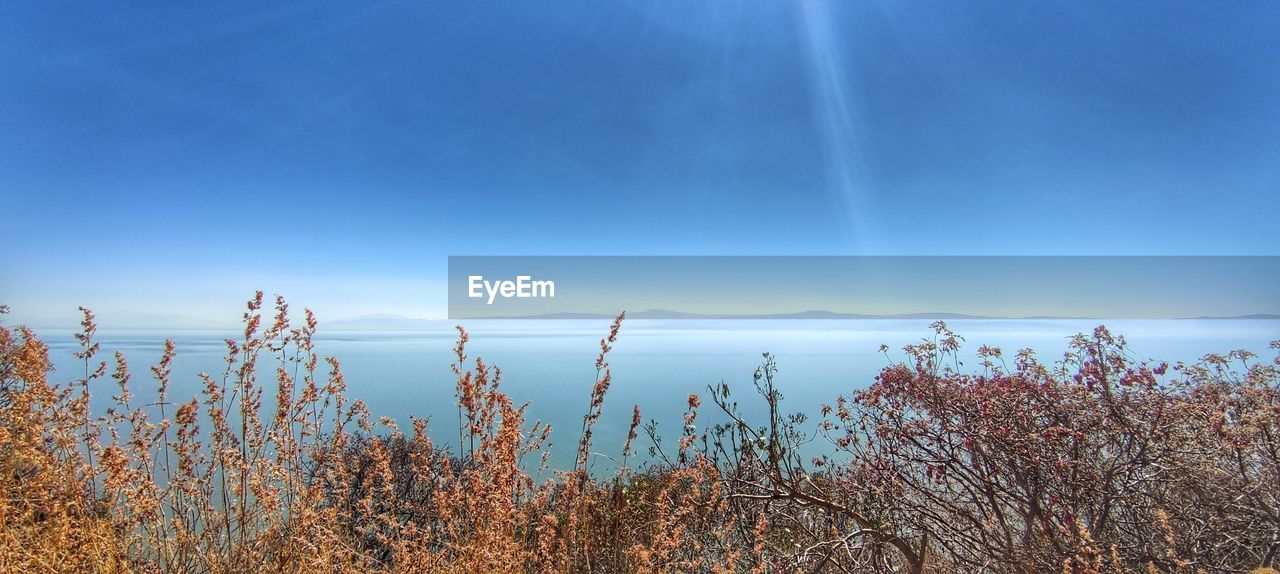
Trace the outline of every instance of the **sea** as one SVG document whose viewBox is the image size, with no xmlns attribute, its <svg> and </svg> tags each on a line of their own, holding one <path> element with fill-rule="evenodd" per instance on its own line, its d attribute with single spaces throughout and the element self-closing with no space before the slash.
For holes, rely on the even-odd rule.
<svg viewBox="0 0 1280 574">
<path fill-rule="evenodd" d="M 769 352 L 778 366 L 776 384 L 783 397 L 782 410 L 816 416 L 821 406 L 872 384 L 877 373 L 892 362 L 906 359 L 902 347 L 933 336 L 928 319 L 886 320 L 628 320 L 607 358 L 613 377 L 594 436 L 591 465 L 595 473 L 616 469 L 635 405 L 639 406 L 644 421 L 654 421 L 668 449 L 681 435 L 689 394 L 698 394 L 703 402 L 696 425 L 703 427 L 727 420 L 708 399 L 708 386 L 726 383 L 746 418 L 764 423 L 765 402 L 753 392 L 753 373 Z M 571 468 L 596 375 L 595 360 L 610 324 L 608 320 L 487 320 L 466 322 L 471 337 L 466 352 L 502 369 L 501 387 L 517 404 L 528 402 L 527 419 L 552 425 L 550 465 L 557 468 Z M 453 321 L 434 321 L 409 331 L 327 331 L 322 323 L 315 339 L 316 352 L 340 360 L 351 398 L 364 400 L 375 417 L 388 416 L 407 429 L 410 416 L 427 419 L 434 443 L 456 446 L 458 431 L 453 349 L 457 336 Z M 1001 347 L 1009 364 L 1016 350 L 1030 347 L 1045 363 L 1060 359 L 1073 334 L 1092 332 L 1100 323 L 1127 340 L 1132 357 L 1157 361 L 1194 363 L 1206 354 L 1245 348 L 1269 363 L 1277 356 L 1268 343 L 1280 338 L 1280 320 L 1207 319 L 1203 320 L 965 320 L 946 321 L 949 328 L 964 338 L 959 358 L 963 369 L 981 370 L 976 352 L 981 345 Z M 110 374 L 114 351 L 124 352 L 131 368 L 135 405 L 155 399 L 150 367 L 160 358 L 166 338 L 176 344 L 170 395 L 171 401 L 186 401 L 201 394 L 200 371 L 220 376 L 225 368 L 226 339 L 240 337 L 235 331 L 184 331 L 112 330 L 103 328 L 95 335 Z M 84 363 L 74 356 L 79 347 L 71 332 L 38 333 L 50 345 L 56 382 L 69 383 L 84 375 Z M 116 389 L 109 377 L 94 382 L 93 410 L 104 413 Z M 258 375 L 269 401 L 274 383 L 274 363 L 263 361 Z M 636 443 L 643 454 L 649 445 L 643 437 Z"/>
</svg>

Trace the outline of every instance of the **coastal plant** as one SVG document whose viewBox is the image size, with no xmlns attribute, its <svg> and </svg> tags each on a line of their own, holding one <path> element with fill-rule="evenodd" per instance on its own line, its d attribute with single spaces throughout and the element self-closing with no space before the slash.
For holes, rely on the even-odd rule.
<svg viewBox="0 0 1280 574">
<path fill-rule="evenodd" d="M 268 305 L 259 291 L 246 304 L 240 334 L 228 340 L 221 372 L 200 374 L 200 395 L 176 398 L 172 385 L 177 344 L 167 341 L 143 391 L 125 355 L 104 357 L 94 315 L 84 309 L 71 381 L 56 383 L 49 348 L 30 328 L 0 326 L 0 572 L 155 572 L 198 573 L 301 572 L 901 572 L 920 573 L 1267 572 L 1280 562 L 1280 357 L 1269 361 L 1245 351 L 1207 355 L 1191 365 L 1135 360 L 1124 339 L 1102 328 L 1074 337 L 1061 359 L 1044 364 L 1028 349 L 1007 358 L 1001 349 L 979 346 L 977 368 L 966 370 L 959 357 L 964 340 L 941 323 L 897 360 L 883 347 L 888 364 L 869 386 L 837 398 L 810 416 L 785 410 L 777 357 L 766 354 L 741 397 L 724 382 L 687 396 L 678 432 L 669 440 L 635 405 L 620 453 L 593 450 L 593 432 L 614 379 L 608 361 L 625 319 L 620 313 L 602 338 L 572 468 L 548 469 L 552 428 L 526 417 L 528 407 L 503 391 L 501 369 L 468 353 L 470 334 L 459 326 L 450 390 L 457 412 L 457 436 L 433 443 L 428 421 L 411 417 L 404 428 L 350 397 L 340 361 L 316 353 L 317 318 L 307 310 L 296 325 L 282 297 Z M 613 458 L 617 469 L 607 473 L 593 462 Z M 766 407 L 757 418 L 740 400 Z"/>
</svg>

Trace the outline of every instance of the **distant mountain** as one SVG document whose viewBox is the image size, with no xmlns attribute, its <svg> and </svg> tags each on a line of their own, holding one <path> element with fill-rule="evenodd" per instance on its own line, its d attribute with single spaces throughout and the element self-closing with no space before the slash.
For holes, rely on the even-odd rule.
<svg viewBox="0 0 1280 574">
<path fill-rule="evenodd" d="M 719 318 L 713 316 L 662 309 L 651 309 L 628 314 L 628 318 L 639 319 L 668 320 Z"/>
<path fill-rule="evenodd" d="M 1280 319 L 1280 315 L 1274 314 L 1260 313 L 1262 314 L 1251 314 L 1232 316 L 1202 316 L 1186 319 L 1201 320 L 1276 320 Z"/>
<path fill-rule="evenodd" d="M 1100 320 L 1094 317 L 1039 315 L 1031 316 L 1008 316 L 978 315 L 950 312 L 929 312 L 886 314 L 871 314 L 810 310 L 798 312 L 770 314 L 704 314 L 662 309 L 627 312 L 628 319 L 649 320 L 795 320 L 977 320 Z M 365 315 L 358 317 L 329 322 L 323 326 L 335 329 L 378 330 L 416 329 L 432 325 L 432 321 L 424 319 L 413 319 L 395 315 Z M 612 319 L 615 315 L 602 313 L 557 312 L 530 315 L 479 316 L 461 318 L 467 320 L 584 320 Z M 1280 320 L 1280 314 L 1249 314 L 1236 316 L 1209 316 L 1178 318 L 1184 320 Z"/>
<path fill-rule="evenodd" d="M 458 320 L 521 320 L 525 319 L 546 320 L 579 320 L 612 319 L 614 315 L 595 313 L 555 312 L 557 313 L 549 313 L 528 315 L 494 316 L 475 316 L 458 318 Z M 636 314 L 628 313 L 628 318 L 643 318 Z"/>
<path fill-rule="evenodd" d="M 171 329 L 194 330 L 209 330 L 234 329 L 238 323 L 221 320 L 216 320 L 185 315 L 129 311 L 104 311 L 96 314 L 96 322 L 103 329 Z"/>
<path fill-rule="evenodd" d="M 781 319 L 804 320 L 844 319 L 988 319 L 998 319 L 1004 317 L 997 317 L 944 312 L 928 313 L 888 314 L 881 315 L 857 313 L 836 312 L 823 310 L 810 310 L 801 312 L 770 314 L 743 314 L 701 315 L 685 313 L 684 317 L 691 318 L 731 319 Z"/>
<path fill-rule="evenodd" d="M 429 328 L 438 325 L 438 321 L 418 318 L 413 318 L 392 314 L 368 314 L 354 317 L 322 322 L 320 326 L 323 330 L 416 330 Z"/>
<path fill-rule="evenodd" d="M 836 312 L 821 310 L 811 310 L 799 312 L 770 314 L 703 314 L 661 309 L 651 309 L 643 311 L 628 312 L 627 317 L 631 319 L 656 320 L 757 319 L 817 320 L 826 319 L 950 319 L 954 320 L 967 319 L 1009 319 L 1004 317 L 941 312 L 933 313 L 916 313 L 880 315 Z M 515 316 L 475 317 L 470 319 L 608 319 L 614 317 L 608 314 L 559 312 L 555 313 Z"/>
</svg>

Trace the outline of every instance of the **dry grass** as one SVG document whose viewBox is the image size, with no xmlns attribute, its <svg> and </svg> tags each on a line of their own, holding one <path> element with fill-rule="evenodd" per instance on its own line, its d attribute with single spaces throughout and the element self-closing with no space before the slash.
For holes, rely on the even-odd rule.
<svg viewBox="0 0 1280 574">
<path fill-rule="evenodd" d="M 422 419 L 403 429 L 348 398 L 339 360 L 314 354 L 315 319 L 308 310 L 295 326 L 283 298 L 265 311 L 261 292 L 247 303 L 242 338 L 227 342 L 225 370 L 203 376 L 203 394 L 187 401 L 168 397 L 172 343 L 151 371 L 157 400 L 140 404 L 131 391 L 133 375 L 123 354 L 102 362 L 89 310 L 79 337 L 83 376 L 67 384 L 51 383 L 48 348 L 26 328 L 0 328 L 0 571 L 5 572 L 817 572 L 1228 572 L 1272 567 L 1280 557 L 1280 407 L 1275 366 L 1240 352 L 1187 366 L 1146 365 L 1127 358 L 1123 342 L 1103 330 L 1077 340 L 1065 360 L 1046 367 L 1024 351 L 1007 370 L 998 349 L 983 348 L 984 373 L 969 375 L 947 367 L 961 340 L 938 324 L 937 336 L 908 348 L 908 361 L 889 365 L 870 389 L 827 406 L 815 432 L 802 416 L 783 413 L 770 356 L 755 376 L 756 397 L 769 405 L 769 420 L 746 421 L 722 384 L 707 394 L 729 423 L 698 430 L 701 397 L 690 394 L 682 433 L 670 452 L 636 406 L 616 476 L 599 477 L 585 471 L 592 435 L 613 378 L 607 361 L 624 319 L 620 314 L 602 343 L 574 469 L 535 481 L 546 461 L 547 425 L 526 421 L 526 404 L 518 404 L 501 389 L 501 370 L 466 355 L 467 333 L 460 328 L 455 360 L 458 444 L 433 445 Z M 111 391 L 115 404 L 105 415 L 88 412 L 90 394 Z M 650 441 L 650 460 L 633 470 L 637 439 Z M 815 440 L 828 441 L 832 458 L 806 456 Z"/>
</svg>

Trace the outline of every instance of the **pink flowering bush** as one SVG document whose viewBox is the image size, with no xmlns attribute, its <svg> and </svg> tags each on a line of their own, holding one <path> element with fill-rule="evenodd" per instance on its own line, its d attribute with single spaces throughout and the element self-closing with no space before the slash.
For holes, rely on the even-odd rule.
<svg viewBox="0 0 1280 574">
<path fill-rule="evenodd" d="M 1131 359 L 1123 339 L 1102 328 L 1074 338 L 1063 360 L 1046 366 L 1029 350 L 1020 351 L 1007 363 L 1001 350 L 982 346 L 980 372 L 961 372 L 957 355 L 962 339 L 937 322 L 936 336 L 906 348 L 907 359 L 884 368 L 873 385 L 824 407 L 818 433 L 835 447 L 832 454 L 804 461 L 800 448 L 809 438 L 795 421 L 774 415 L 771 425 L 755 431 L 742 419 L 727 433 L 737 439 L 737 456 L 724 457 L 733 465 L 726 473 L 740 499 L 768 507 L 770 526 L 787 526 L 803 552 L 781 550 L 796 565 L 838 564 L 853 570 L 924 572 L 1232 572 L 1276 564 L 1280 547 L 1280 402 L 1276 361 L 1263 362 L 1247 352 L 1207 356 L 1195 365 L 1152 364 Z M 771 358 L 758 374 L 765 399 L 775 393 Z M 723 390 L 718 401 L 734 412 Z"/>
</svg>

